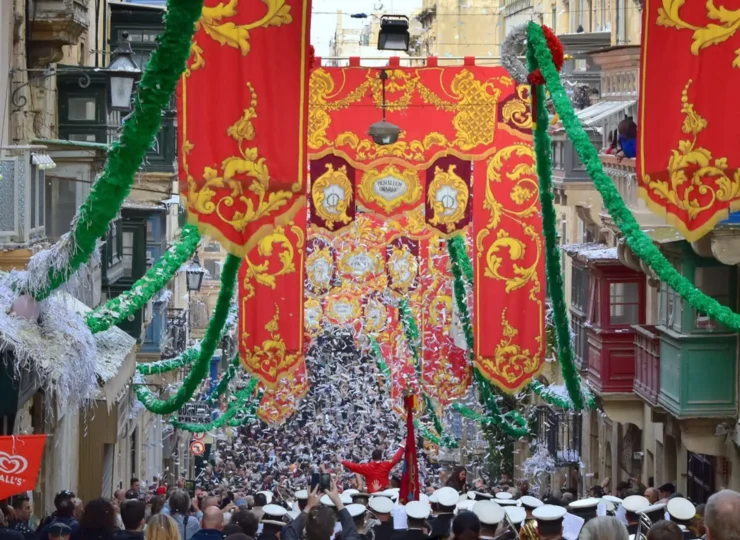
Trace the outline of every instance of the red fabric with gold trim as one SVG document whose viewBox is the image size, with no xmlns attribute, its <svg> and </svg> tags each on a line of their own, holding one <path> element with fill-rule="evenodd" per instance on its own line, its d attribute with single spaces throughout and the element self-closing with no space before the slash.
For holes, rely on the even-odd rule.
<svg viewBox="0 0 740 540">
<path fill-rule="evenodd" d="M 472 163 L 468 160 L 464 160 L 454 156 L 445 156 L 434 162 L 426 171 L 426 190 L 425 215 L 427 223 L 438 230 L 442 235 L 450 235 L 461 230 L 472 222 L 472 199 L 471 195 Z"/>
<path fill-rule="evenodd" d="M 425 391 L 441 405 L 446 405 L 451 401 L 464 395 L 471 381 L 471 372 L 465 348 L 464 337 L 461 333 L 462 329 L 453 316 L 455 311 L 453 286 L 454 280 L 450 270 L 448 253 L 445 241 L 441 236 L 435 236 L 423 242 L 421 273 L 422 304 L 426 308 L 421 310 L 419 323 L 422 334 L 422 376 Z"/>
<path fill-rule="evenodd" d="M 178 94 L 179 158 L 180 191 L 186 200 L 189 218 L 202 232 L 219 239 L 230 252 L 239 256 L 245 255 L 275 226 L 294 218 L 303 208 L 307 161 L 306 157 L 307 93 L 311 56 L 309 42 L 311 0 L 206 0 L 193 42 L 187 70 L 183 75 Z"/>
<path fill-rule="evenodd" d="M 273 388 L 283 378 L 292 379 L 299 369 L 304 369 L 304 280 L 306 211 L 297 213 L 295 220 L 273 230 L 269 235 L 262 238 L 256 248 L 244 258 L 239 275 L 240 319 L 240 354 L 246 369 L 260 380 L 266 388 Z"/>
<path fill-rule="evenodd" d="M 730 7 L 737 8 L 737 2 L 692 2 L 645 0 L 644 8 L 639 114 L 637 125 L 637 164 L 640 195 L 654 213 L 664 217 L 690 241 L 697 241 L 732 211 L 740 210 L 740 157 L 737 152 L 737 117 L 736 89 L 740 83 L 740 36 L 737 32 L 740 21 L 740 11 L 732 11 Z"/>
<path fill-rule="evenodd" d="M 267 388 L 264 394 L 258 410 L 258 415 L 262 420 L 271 425 L 278 425 L 283 423 L 295 412 L 298 400 L 306 395 L 309 387 L 308 382 L 308 378 L 305 363 L 301 363 L 296 371 L 294 371 L 292 379 L 283 379 L 273 388 Z"/>
<path fill-rule="evenodd" d="M 476 364 L 485 377 L 505 391 L 515 392 L 528 383 L 542 369 L 545 353 L 545 331 L 544 258 L 541 220 L 534 152 L 531 144 L 524 144 L 501 135 L 499 149 L 484 165 L 476 167 L 474 173 L 474 204 L 475 256 L 474 260 L 475 308 L 476 314 L 474 328 Z"/>
<path fill-rule="evenodd" d="M 349 224 L 355 218 L 355 168 L 344 159 L 338 156 L 328 155 L 311 161 L 310 171 L 311 183 L 311 194 L 310 199 L 312 224 L 330 231 L 336 231 Z"/>
</svg>

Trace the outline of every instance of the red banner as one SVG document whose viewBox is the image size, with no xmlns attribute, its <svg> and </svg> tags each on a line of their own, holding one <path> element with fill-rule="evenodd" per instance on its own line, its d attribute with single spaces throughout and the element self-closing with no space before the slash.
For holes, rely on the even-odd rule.
<svg viewBox="0 0 740 540">
<path fill-rule="evenodd" d="M 282 378 L 292 379 L 296 371 L 304 369 L 304 278 L 306 213 L 300 212 L 293 221 L 275 229 L 260 240 L 255 250 L 244 257 L 239 276 L 240 316 L 240 354 L 247 370 L 259 379 L 267 389 L 274 388 Z"/>
<path fill-rule="evenodd" d="M 311 0 L 206 0 L 191 48 L 191 55 L 178 92 L 179 168 L 181 194 L 186 199 L 189 218 L 203 232 L 219 240 L 233 255 L 244 256 L 275 228 L 284 225 L 305 209 L 304 191 L 307 169 L 306 146 L 307 93 L 311 54 L 309 43 Z"/>
<path fill-rule="evenodd" d="M 544 328 L 545 323 L 544 258 L 538 183 L 535 166 L 535 156 L 532 146 L 501 135 L 498 150 L 484 165 L 476 167 L 474 172 L 475 288 L 475 324 L 474 328 L 476 365 L 486 378 L 508 392 L 516 392 L 537 375 L 543 366 L 546 342 Z"/>
<path fill-rule="evenodd" d="M 0 499 L 6 499 L 11 496 L 35 489 L 38 474 L 42 461 L 46 435 L 24 435 L 22 436 L 0 436 Z"/>
<path fill-rule="evenodd" d="M 725 2 L 726 8 L 714 2 L 645 0 L 643 26 L 639 116 L 637 120 L 638 138 L 637 157 L 640 195 L 654 213 L 662 216 L 682 233 L 688 241 L 697 241 L 732 211 L 740 210 L 740 158 L 737 154 L 737 137 L 727 135 L 737 132 L 737 117 L 730 112 L 736 108 L 736 89 L 740 83 L 739 43 L 737 31 L 740 20 L 740 12 L 731 10 L 737 3 Z"/>
<path fill-rule="evenodd" d="M 418 501 L 420 493 L 415 431 L 413 420 L 414 406 L 415 399 L 414 395 L 404 396 L 404 407 L 406 414 L 407 431 L 404 458 L 404 464 L 400 487 L 400 500 L 401 504 L 405 504 L 411 501 Z"/>
<path fill-rule="evenodd" d="M 455 313 L 452 275 L 444 252 L 428 263 L 428 243 L 450 235 L 465 235 L 467 243 L 476 241 L 476 314 L 478 342 L 478 365 L 488 379 L 510 392 L 520 387 L 539 371 L 544 360 L 544 268 L 536 177 L 533 173 L 533 152 L 527 86 L 517 86 L 503 68 L 478 67 L 468 58 L 463 66 L 440 68 L 432 57 L 423 68 L 400 68 L 397 59 L 390 59 L 385 82 L 379 77 L 383 68 L 364 68 L 352 62 L 349 68 L 316 68 L 310 77 L 308 139 L 313 179 L 322 177 L 322 201 L 334 194 L 329 208 L 354 208 L 357 213 L 335 222 L 333 229 L 315 221 L 311 232 L 332 239 L 340 283 L 324 299 L 310 298 L 313 314 L 341 293 L 352 293 L 360 306 L 367 293 L 390 294 L 395 300 L 407 298 L 422 335 L 423 379 L 419 381 L 392 303 L 386 304 L 387 325 L 376 337 L 393 375 L 392 395 L 402 413 L 401 394 L 406 384 L 421 384 L 441 405 L 464 393 L 470 381 L 465 340 Z M 367 128 L 382 117 L 384 84 L 387 121 L 402 129 L 397 142 L 384 146 L 373 143 Z M 434 282 L 425 274 L 434 268 L 438 275 Z M 354 185 L 354 200 L 348 200 L 349 185 Z M 468 240 L 471 221 L 476 235 Z"/>
</svg>

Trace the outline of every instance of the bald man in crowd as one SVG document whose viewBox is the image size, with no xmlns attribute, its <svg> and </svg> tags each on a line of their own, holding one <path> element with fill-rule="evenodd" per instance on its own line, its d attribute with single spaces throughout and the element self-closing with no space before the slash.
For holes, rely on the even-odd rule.
<svg viewBox="0 0 740 540">
<path fill-rule="evenodd" d="M 657 489 L 653 487 L 650 487 L 645 490 L 644 495 L 644 496 L 650 503 L 652 505 L 656 504 L 658 500 L 659 494 Z"/>
<path fill-rule="evenodd" d="M 740 538 L 740 493 L 730 490 L 723 490 L 711 496 L 706 504 L 705 511 L 705 516 L 706 536 L 707 540 L 735 540 Z"/>
<path fill-rule="evenodd" d="M 192 536 L 190 540 L 223 540 L 223 527 L 224 529 L 223 515 L 220 509 L 216 506 L 208 506 L 203 512 L 203 516 L 201 522 L 201 529 Z"/>
</svg>

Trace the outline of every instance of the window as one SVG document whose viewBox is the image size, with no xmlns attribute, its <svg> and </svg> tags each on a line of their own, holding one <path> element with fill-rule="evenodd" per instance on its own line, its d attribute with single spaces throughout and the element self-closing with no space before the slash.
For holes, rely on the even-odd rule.
<svg viewBox="0 0 740 540">
<path fill-rule="evenodd" d="M 553 33 L 557 34 L 557 8 L 554 4 L 552 7 L 551 28 L 553 32 Z"/>
<path fill-rule="evenodd" d="M 214 259 L 206 259 L 204 262 L 204 267 L 209 274 L 209 280 L 220 280 L 221 265 L 221 261 Z"/>
<path fill-rule="evenodd" d="M 625 0 L 616 0 L 616 44 L 618 45 L 627 43 L 626 26 L 626 21 Z"/>
<path fill-rule="evenodd" d="M 611 283 L 609 288 L 610 300 L 610 325 L 625 325 L 638 324 L 640 316 L 639 287 L 639 283 Z"/>
<path fill-rule="evenodd" d="M 586 269 L 574 266 L 573 265 L 572 270 L 571 297 L 571 307 L 584 314 L 586 313 L 588 305 L 589 275 Z"/>
<path fill-rule="evenodd" d="M 204 249 L 205 252 L 216 253 L 220 253 L 220 245 L 217 241 L 212 241 L 207 243 Z"/>
<path fill-rule="evenodd" d="M 68 115 L 67 119 L 70 121 L 96 121 L 96 111 L 97 105 L 94 97 L 70 97 L 68 100 Z"/>
<path fill-rule="evenodd" d="M 123 266 L 123 275 L 126 277 L 132 277 L 133 268 L 134 236 L 134 232 L 128 231 L 124 231 L 122 235 L 122 244 Z"/>
<path fill-rule="evenodd" d="M 71 141 L 84 142 L 96 142 L 96 136 L 93 134 L 70 134 L 66 137 Z"/>
<path fill-rule="evenodd" d="M 730 293 L 731 267 L 727 266 L 714 266 L 712 267 L 697 267 L 695 270 L 695 286 L 700 290 L 709 296 L 715 299 L 721 304 L 726 306 L 730 306 Z M 715 330 L 722 329 L 722 325 L 705 314 L 697 311 L 695 314 L 695 329 L 711 331 Z"/>
</svg>

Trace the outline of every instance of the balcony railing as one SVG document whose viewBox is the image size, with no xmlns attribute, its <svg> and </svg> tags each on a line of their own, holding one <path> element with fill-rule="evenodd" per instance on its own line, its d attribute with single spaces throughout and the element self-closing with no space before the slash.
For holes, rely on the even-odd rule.
<svg viewBox="0 0 740 540">
<path fill-rule="evenodd" d="M 634 391 L 651 405 L 657 405 L 660 389 L 660 335 L 655 326 L 633 326 L 635 333 L 634 337 L 635 351 L 635 370 Z"/>
<path fill-rule="evenodd" d="M 168 333 L 162 358 L 173 358 L 185 351 L 187 347 L 188 335 L 188 311 L 184 309 L 172 308 L 167 309 L 167 321 L 168 319 L 167 333 Z"/>
<path fill-rule="evenodd" d="M 535 430 L 539 446 L 544 444 L 558 467 L 581 462 L 581 447 L 582 417 L 579 412 L 567 411 L 557 411 L 546 405 L 536 407 L 535 418 Z"/>
<path fill-rule="evenodd" d="M 633 158 L 624 158 L 620 160 L 615 156 L 602 154 L 600 157 L 605 171 L 610 177 L 619 191 L 627 206 L 632 210 L 638 209 L 638 191 L 636 171 L 636 160 Z"/>
</svg>

